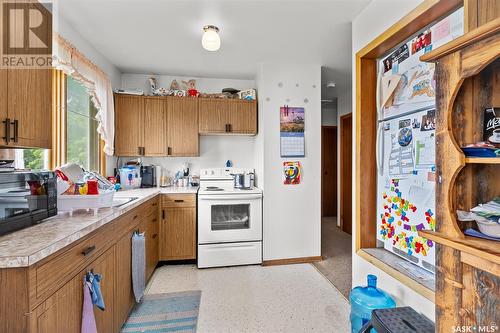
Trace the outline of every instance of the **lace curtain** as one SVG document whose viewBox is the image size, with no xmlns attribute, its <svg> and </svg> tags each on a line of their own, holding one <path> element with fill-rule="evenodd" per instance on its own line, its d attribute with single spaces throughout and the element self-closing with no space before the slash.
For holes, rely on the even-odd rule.
<svg viewBox="0 0 500 333">
<path fill-rule="evenodd" d="M 97 131 L 104 142 L 104 153 L 110 156 L 114 154 L 114 110 L 113 93 L 110 79 L 101 69 L 94 64 L 75 48 L 74 46 L 59 35 L 55 35 L 53 46 L 54 46 L 54 67 L 62 71 L 81 83 L 87 90 L 95 107 L 98 111 L 96 117 L 98 124 Z"/>
</svg>

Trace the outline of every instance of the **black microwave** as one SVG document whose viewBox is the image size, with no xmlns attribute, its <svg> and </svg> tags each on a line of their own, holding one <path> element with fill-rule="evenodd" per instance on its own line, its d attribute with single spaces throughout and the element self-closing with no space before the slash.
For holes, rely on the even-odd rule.
<svg viewBox="0 0 500 333">
<path fill-rule="evenodd" d="M 57 215 L 57 181 L 55 172 L 44 171 L 39 172 L 16 172 L 0 173 L 0 235 L 2 235 L 40 223 L 45 219 L 52 216 Z"/>
</svg>

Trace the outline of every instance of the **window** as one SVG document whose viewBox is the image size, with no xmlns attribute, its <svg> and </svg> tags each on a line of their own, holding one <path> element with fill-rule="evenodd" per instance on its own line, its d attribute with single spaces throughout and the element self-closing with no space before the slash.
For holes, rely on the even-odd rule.
<svg viewBox="0 0 500 333">
<path fill-rule="evenodd" d="M 78 164 L 88 170 L 99 171 L 99 137 L 97 131 L 98 123 L 95 118 L 97 110 L 94 106 L 92 101 L 84 86 L 67 75 L 66 82 L 66 100 L 67 104 L 66 108 L 67 112 L 66 117 L 66 161 Z"/>
<path fill-rule="evenodd" d="M 0 159 L 5 160 L 14 160 L 14 167 L 17 169 L 45 170 L 49 168 L 49 150 L 36 148 L 34 149 L 2 149 L 0 153 Z"/>
</svg>

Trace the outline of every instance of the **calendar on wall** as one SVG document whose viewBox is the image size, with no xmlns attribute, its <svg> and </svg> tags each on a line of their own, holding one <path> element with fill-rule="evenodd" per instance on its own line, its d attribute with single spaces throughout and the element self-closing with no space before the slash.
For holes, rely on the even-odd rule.
<svg viewBox="0 0 500 333">
<path fill-rule="evenodd" d="M 305 125 L 304 116 L 304 108 L 300 107 L 294 107 L 284 106 L 280 108 L 280 147 L 281 157 L 305 157 L 305 144 L 304 129 Z"/>
</svg>

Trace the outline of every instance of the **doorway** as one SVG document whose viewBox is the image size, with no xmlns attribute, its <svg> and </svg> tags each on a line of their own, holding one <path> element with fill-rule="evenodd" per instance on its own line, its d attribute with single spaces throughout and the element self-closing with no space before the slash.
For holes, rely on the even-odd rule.
<svg viewBox="0 0 500 333">
<path fill-rule="evenodd" d="M 349 113 L 340 117 L 340 212 L 339 216 L 340 220 L 340 228 L 345 232 L 352 235 L 352 113 Z"/>
<path fill-rule="evenodd" d="M 337 170 L 337 126 L 322 126 L 322 144 L 321 168 L 322 172 L 321 187 L 321 213 L 322 217 L 337 217 L 337 206 L 338 202 L 337 197 L 337 177 L 338 179 Z"/>
</svg>

